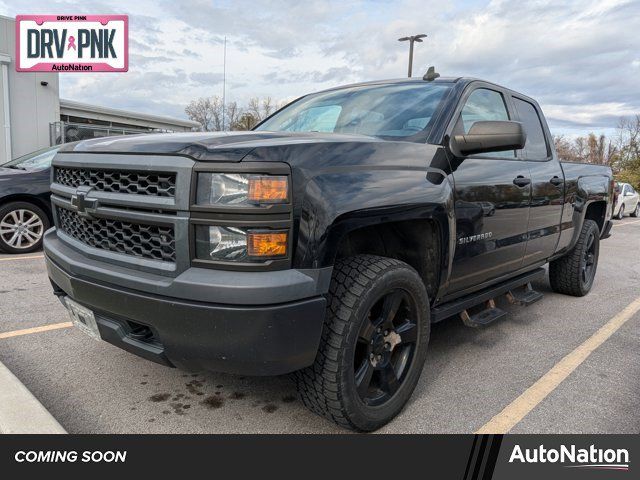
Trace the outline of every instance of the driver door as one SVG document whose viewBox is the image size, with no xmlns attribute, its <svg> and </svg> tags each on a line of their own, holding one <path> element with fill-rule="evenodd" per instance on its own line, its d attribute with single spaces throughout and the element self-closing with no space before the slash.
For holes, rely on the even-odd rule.
<svg viewBox="0 0 640 480">
<path fill-rule="evenodd" d="M 515 150 L 474 155 L 456 161 L 458 165 L 452 165 L 454 189 L 456 228 L 456 246 L 449 285 L 448 294 L 477 290 L 485 283 L 514 272 L 521 267 L 525 251 L 531 192 L 531 181 L 527 164 L 516 157 Z M 452 134 L 467 133 L 474 122 L 485 120 L 510 120 L 514 117 L 508 95 L 493 85 L 481 84 L 463 96 L 454 129 Z"/>
</svg>

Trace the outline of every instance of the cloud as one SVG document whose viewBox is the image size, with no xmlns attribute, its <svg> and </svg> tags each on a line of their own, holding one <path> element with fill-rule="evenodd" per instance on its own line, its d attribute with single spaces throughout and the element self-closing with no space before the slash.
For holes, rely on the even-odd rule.
<svg viewBox="0 0 640 480">
<path fill-rule="evenodd" d="M 0 0 L 0 13 L 13 16 L 19 13 L 127 13 L 130 17 L 130 72 L 122 74 L 60 74 L 63 96 L 85 102 L 118 106 L 184 117 L 183 108 L 192 98 L 222 94 L 223 46 L 226 36 L 226 98 L 242 103 L 252 96 L 268 96 L 281 100 L 344 83 L 406 76 L 408 44 L 396 41 L 401 36 L 425 32 L 429 36 L 415 48 L 414 75 L 419 75 L 432 65 L 444 76 L 473 76 L 498 83 L 538 99 L 554 132 L 584 133 L 614 128 L 620 116 L 640 112 L 638 77 L 640 73 L 640 37 L 637 33 L 640 4 L 639 0 L 570 0 L 566 1 L 466 0 L 454 3 L 443 0 L 344 0 L 340 1 L 238 0 L 234 2 L 147 0 L 118 4 L 104 1 Z"/>
</svg>

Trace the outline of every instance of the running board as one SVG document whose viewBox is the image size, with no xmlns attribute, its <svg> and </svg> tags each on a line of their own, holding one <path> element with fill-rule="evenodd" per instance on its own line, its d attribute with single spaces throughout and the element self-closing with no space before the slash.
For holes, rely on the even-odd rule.
<svg viewBox="0 0 640 480">
<path fill-rule="evenodd" d="M 495 302 L 492 298 L 486 302 L 485 309 L 477 313 L 470 315 L 467 310 L 463 310 L 460 314 L 461 319 L 466 326 L 474 328 L 487 325 L 505 316 L 508 313 L 501 309 L 496 307 Z"/>
<path fill-rule="evenodd" d="M 446 303 L 435 307 L 431 309 L 431 322 L 435 323 L 458 314 L 466 310 L 511 291 L 514 291 L 520 287 L 524 286 L 535 280 L 544 277 L 545 273 L 544 267 L 526 273 L 480 291 Z"/>
<path fill-rule="evenodd" d="M 543 294 L 534 290 L 533 289 L 530 282 L 525 285 L 517 289 L 511 290 L 506 294 L 508 301 L 512 304 L 516 304 L 526 306 L 530 305 L 541 299 L 543 296 Z"/>
</svg>

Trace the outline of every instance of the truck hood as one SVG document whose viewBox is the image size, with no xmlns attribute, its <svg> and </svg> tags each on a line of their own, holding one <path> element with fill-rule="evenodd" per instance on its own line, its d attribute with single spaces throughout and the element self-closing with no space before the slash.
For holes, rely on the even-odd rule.
<svg viewBox="0 0 640 480">
<path fill-rule="evenodd" d="M 384 141 L 371 136 L 310 132 L 306 133 L 249 131 L 237 132 L 211 132 L 133 135 L 92 139 L 71 144 L 60 149 L 60 153 L 76 152 L 97 153 L 120 153 L 178 155 L 187 155 L 197 160 L 208 161 L 233 161 L 238 162 L 251 151 L 259 147 L 274 147 L 292 145 L 326 143 L 343 143 L 382 142 Z"/>
</svg>

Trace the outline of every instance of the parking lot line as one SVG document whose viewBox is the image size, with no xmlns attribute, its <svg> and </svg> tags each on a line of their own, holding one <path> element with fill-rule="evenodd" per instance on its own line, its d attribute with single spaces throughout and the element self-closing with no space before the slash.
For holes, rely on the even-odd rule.
<svg viewBox="0 0 640 480">
<path fill-rule="evenodd" d="M 5 261 L 11 261 L 24 260 L 35 259 L 44 258 L 44 255 L 34 255 L 36 256 L 32 256 L 12 257 L 0 258 L 0 262 Z"/>
<path fill-rule="evenodd" d="M 616 227 L 619 226 L 623 226 L 640 222 L 640 220 L 634 220 L 636 221 L 631 221 L 623 223 L 617 223 L 612 226 Z"/>
<path fill-rule="evenodd" d="M 638 297 L 624 309 L 611 319 L 588 339 L 561 360 L 550 370 L 522 394 L 478 430 L 477 434 L 506 434 L 552 392 L 581 364 L 586 360 L 593 351 L 601 345 L 620 328 L 635 314 L 640 310 L 640 297 Z"/>
<path fill-rule="evenodd" d="M 68 328 L 73 326 L 72 322 L 62 322 L 60 323 L 52 324 L 36 327 L 26 329 L 18 330 L 2 333 L 0 333 L 0 339 L 4 339 L 9 338 L 37 333 L 53 330 L 59 329 Z"/>
</svg>

